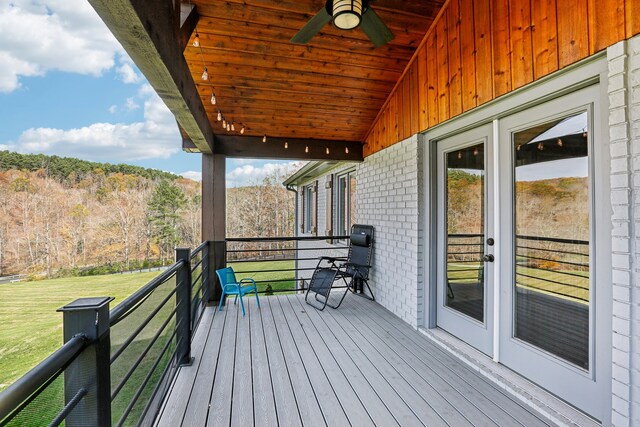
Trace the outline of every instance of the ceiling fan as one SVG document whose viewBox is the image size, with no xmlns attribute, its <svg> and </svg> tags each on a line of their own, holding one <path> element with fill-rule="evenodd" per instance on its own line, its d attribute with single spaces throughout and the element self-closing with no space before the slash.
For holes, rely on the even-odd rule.
<svg viewBox="0 0 640 427">
<path fill-rule="evenodd" d="M 325 5 L 290 41 L 297 44 L 306 44 L 328 23 L 332 21 L 337 28 L 345 30 L 350 30 L 360 26 L 367 36 L 376 47 L 379 47 L 394 39 L 394 35 L 369 5 L 370 0 L 327 0 Z"/>
</svg>

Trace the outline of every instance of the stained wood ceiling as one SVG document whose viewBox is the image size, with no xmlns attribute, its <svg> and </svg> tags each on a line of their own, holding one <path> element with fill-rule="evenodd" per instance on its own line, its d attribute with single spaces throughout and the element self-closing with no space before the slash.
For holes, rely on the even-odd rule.
<svg viewBox="0 0 640 427">
<path fill-rule="evenodd" d="M 224 133 L 216 118 L 219 107 L 227 119 L 246 126 L 245 135 L 362 141 L 381 107 L 442 6 L 445 0 L 377 0 L 371 6 L 396 36 L 391 43 L 376 49 L 361 30 L 341 31 L 329 24 L 304 47 L 288 42 L 324 5 L 324 0 L 192 0 L 200 16 L 197 27 L 201 48 L 192 47 L 193 34 L 184 54 L 215 133 Z M 219 104 L 214 106 L 210 101 L 212 84 Z M 204 64 L 210 76 L 208 82 L 201 80 Z"/>
</svg>

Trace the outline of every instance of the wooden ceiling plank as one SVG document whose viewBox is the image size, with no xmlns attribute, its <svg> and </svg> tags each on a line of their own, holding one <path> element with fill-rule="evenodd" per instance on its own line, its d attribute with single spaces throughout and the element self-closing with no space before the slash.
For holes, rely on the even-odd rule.
<svg viewBox="0 0 640 427">
<path fill-rule="evenodd" d="M 202 65 L 197 69 L 195 61 L 190 61 L 196 81 L 200 80 L 197 84 L 204 86 L 230 84 L 241 81 L 280 82 L 291 82 L 304 83 L 312 85 L 320 85 L 328 87 L 363 89 L 370 91 L 388 92 L 389 88 L 393 86 L 394 82 L 371 79 L 363 77 L 359 78 L 346 76 L 321 74 L 310 72 L 296 72 L 291 70 L 273 69 L 241 65 L 225 66 L 220 64 L 207 67 L 210 78 L 207 82 L 202 82 L 200 77 Z"/>
<path fill-rule="evenodd" d="M 274 41 L 257 40 L 244 37 L 240 37 L 207 33 L 202 33 L 199 38 L 205 58 L 209 55 L 232 55 L 236 53 L 271 56 L 282 58 L 317 60 L 325 62 L 339 62 L 345 65 L 352 65 L 357 67 L 379 69 L 391 69 L 399 72 L 403 72 L 403 66 L 409 58 L 408 52 L 400 58 L 384 58 L 353 52 L 348 54 L 327 48 L 317 48 Z M 200 50 L 192 47 L 184 55 L 200 55 Z"/>
<path fill-rule="evenodd" d="M 225 1 L 208 0 L 204 2 L 195 3 L 201 16 L 222 17 L 244 22 L 268 25 L 280 25 L 297 30 L 301 29 L 320 9 L 310 12 L 275 10 L 262 7 L 249 5 L 245 3 L 236 3 Z M 424 35 L 431 23 L 433 17 L 419 17 L 412 15 L 404 15 L 391 9 L 377 9 L 377 13 L 389 28 L 396 33 Z M 340 35 L 346 32 L 329 24 L 322 31 Z M 350 34 L 361 33 L 361 29 L 346 31 Z"/>
<path fill-rule="evenodd" d="M 273 26 L 250 24 L 237 21 L 232 21 L 210 17 L 201 18 L 201 28 L 198 33 L 203 34 L 235 36 L 240 34 L 247 39 L 260 40 L 266 43 L 273 42 L 288 43 L 295 31 L 294 29 L 283 29 Z M 393 42 L 377 48 L 367 39 L 323 34 L 323 37 L 314 37 L 305 47 L 332 49 L 338 52 L 365 54 L 370 56 L 387 58 L 411 57 L 414 48 L 409 45 L 400 45 Z M 237 31 L 241 27 L 244 31 Z"/>
<path fill-rule="evenodd" d="M 395 82 L 403 72 L 393 70 L 379 69 L 375 69 L 322 61 L 301 59 L 272 57 L 267 55 L 253 55 L 236 52 L 232 54 L 220 55 L 204 55 L 204 60 L 208 68 L 232 65 L 252 66 L 252 67 L 314 73 L 315 74 L 323 74 L 331 76 L 342 76 L 356 78 L 363 78 L 384 81 Z M 193 59 L 194 67 L 201 75 L 203 66 L 202 59 L 197 67 L 197 61 Z M 193 58 L 191 55 L 185 55 L 188 59 Z"/>
</svg>

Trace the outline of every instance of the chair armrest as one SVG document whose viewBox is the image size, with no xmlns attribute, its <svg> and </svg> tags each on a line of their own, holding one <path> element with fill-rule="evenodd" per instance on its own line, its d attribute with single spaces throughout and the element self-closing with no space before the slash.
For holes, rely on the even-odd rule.
<svg viewBox="0 0 640 427">
<path fill-rule="evenodd" d="M 334 257 L 326 256 L 322 256 L 321 255 L 320 260 L 327 260 L 331 262 L 334 262 L 338 260 L 345 260 L 348 258 L 346 257 Z"/>
<path fill-rule="evenodd" d="M 228 287 L 233 288 L 240 289 L 240 284 L 238 283 L 229 283 L 224 286 L 225 292 L 227 288 Z"/>
<path fill-rule="evenodd" d="M 373 266 L 369 265 L 359 264 L 350 262 L 346 262 L 342 264 L 342 265 L 346 267 L 354 267 L 358 268 L 361 267 L 366 268 L 370 268 Z"/>
<path fill-rule="evenodd" d="M 254 284 L 255 285 L 256 283 L 254 279 L 250 278 L 244 278 L 242 279 L 241 279 L 239 283 L 241 284 L 246 282 L 250 282 Z"/>
</svg>

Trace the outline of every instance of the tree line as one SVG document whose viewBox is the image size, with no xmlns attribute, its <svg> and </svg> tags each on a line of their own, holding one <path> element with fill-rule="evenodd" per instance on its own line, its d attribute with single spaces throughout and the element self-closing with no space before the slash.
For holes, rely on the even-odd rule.
<svg viewBox="0 0 640 427">
<path fill-rule="evenodd" d="M 0 152 L 0 275 L 25 274 L 52 276 L 95 274 L 143 268 L 173 262 L 175 246 L 196 247 L 201 243 L 201 183 L 165 172 L 126 165 L 111 165 L 61 157 Z M 289 171 L 273 173 L 262 181 L 248 187 L 230 188 L 227 192 L 227 237 L 265 237 L 294 235 L 294 196 L 281 185 Z"/>
</svg>

